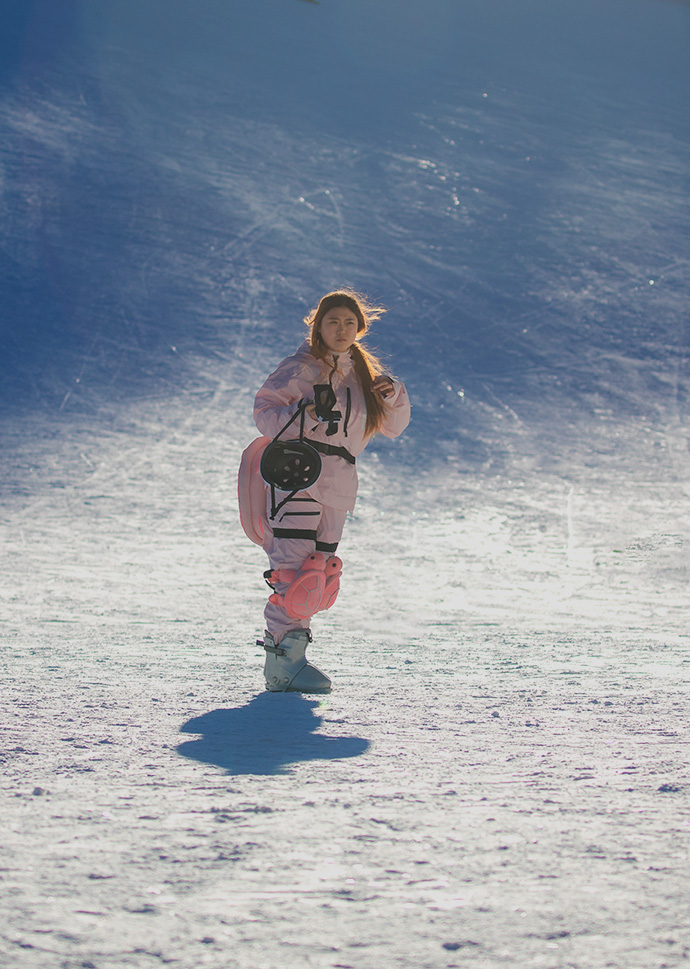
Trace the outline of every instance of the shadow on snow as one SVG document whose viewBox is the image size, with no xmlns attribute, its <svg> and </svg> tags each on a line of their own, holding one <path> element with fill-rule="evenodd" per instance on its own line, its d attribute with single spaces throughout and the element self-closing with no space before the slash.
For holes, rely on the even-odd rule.
<svg viewBox="0 0 690 969">
<path fill-rule="evenodd" d="M 242 707 L 216 709 L 190 720 L 180 728 L 183 733 L 201 734 L 201 738 L 182 743 L 176 749 L 182 756 L 222 768 L 230 774 L 249 774 L 268 775 L 285 773 L 288 765 L 311 760 L 331 760 L 359 756 L 368 750 L 369 742 L 359 737 L 327 737 L 316 733 L 323 719 L 315 713 L 319 703 L 300 694 L 275 694 L 264 692 Z"/>
</svg>

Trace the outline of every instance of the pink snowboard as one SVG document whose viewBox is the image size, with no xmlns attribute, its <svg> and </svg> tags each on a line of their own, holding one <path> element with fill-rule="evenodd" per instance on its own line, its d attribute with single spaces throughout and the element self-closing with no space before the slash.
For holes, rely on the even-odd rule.
<svg viewBox="0 0 690 969">
<path fill-rule="evenodd" d="M 263 538 L 266 533 L 266 495 L 267 487 L 260 473 L 259 467 L 264 449 L 271 439 L 267 437 L 258 437 L 243 451 L 238 474 L 238 497 L 240 520 L 243 529 L 248 538 L 259 545 L 263 545 Z"/>
</svg>

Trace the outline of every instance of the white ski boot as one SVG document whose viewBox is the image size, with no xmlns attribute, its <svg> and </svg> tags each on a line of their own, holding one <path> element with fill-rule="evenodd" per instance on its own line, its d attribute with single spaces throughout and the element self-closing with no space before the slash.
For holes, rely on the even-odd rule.
<svg viewBox="0 0 690 969">
<path fill-rule="evenodd" d="M 311 632 L 306 629 L 298 629 L 287 632 L 277 647 L 271 634 L 266 631 L 263 642 L 259 641 L 266 651 L 264 673 L 267 691 L 278 692 L 327 693 L 331 688 L 331 681 L 324 673 L 307 661 L 305 654 L 307 647 L 312 640 Z"/>
</svg>

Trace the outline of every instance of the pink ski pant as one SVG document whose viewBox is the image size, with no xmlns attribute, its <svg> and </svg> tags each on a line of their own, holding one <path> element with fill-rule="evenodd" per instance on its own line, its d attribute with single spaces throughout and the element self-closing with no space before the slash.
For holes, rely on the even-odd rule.
<svg viewBox="0 0 690 969">
<path fill-rule="evenodd" d="M 270 494 L 268 498 L 268 527 L 264 536 L 263 547 L 268 556 L 271 569 L 300 569 L 309 555 L 316 550 L 334 553 L 342 535 L 347 512 L 322 505 L 303 493 L 299 493 L 278 511 L 274 521 L 270 520 L 271 507 Z M 310 618 L 296 619 L 290 617 L 281 606 L 267 601 L 264 613 L 266 628 L 277 644 L 290 629 L 309 628 Z M 275 591 L 282 595 L 288 587 L 287 583 L 276 583 Z M 283 497 L 278 491 L 276 495 L 277 502 Z"/>
</svg>

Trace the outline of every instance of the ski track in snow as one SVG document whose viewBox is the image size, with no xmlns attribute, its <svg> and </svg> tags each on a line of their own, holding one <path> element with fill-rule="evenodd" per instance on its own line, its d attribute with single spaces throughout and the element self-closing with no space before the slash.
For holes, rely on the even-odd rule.
<svg viewBox="0 0 690 969">
<path fill-rule="evenodd" d="M 209 1 L 191 17 L 186 3 L 69 5 L 65 28 L 12 51 L 0 102 L 0 239 L 4 307 L 14 329 L 3 367 L 0 476 L 2 789 L 0 793 L 0 965 L 21 969 L 144 969 L 165 964 L 192 969 L 456 969 L 676 969 L 690 959 L 688 684 L 689 456 L 687 442 L 687 113 L 679 78 L 687 4 L 433 4 L 398 4 L 392 19 L 382 3 L 219 5 Z M 400 442 L 375 442 L 360 462 L 361 495 L 340 547 L 346 567 L 337 605 L 314 621 L 313 660 L 334 678 L 334 693 L 320 699 L 262 691 L 263 554 L 241 532 L 234 480 L 242 448 L 252 439 L 252 398 L 264 375 L 297 342 L 306 299 L 349 281 L 390 306 L 373 337 L 412 390 L 413 423 Z"/>
<path fill-rule="evenodd" d="M 688 519 L 678 514 L 688 477 L 662 453 L 646 479 L 628 467 L 590 470 L 585 483 L 551 468 L 515 464 L 510 474 L 421 472 L 397 464 L 396 446 L 362 459 L 362 498 L 343 539 L 345 577 L 336 608 L 316 620 L 313 658 L 334 677 L 334 693 L 320 699 L 263 693 L 261 650 L 252 644 L 261 630 L 263 554 L 242 533 L 235 514 L 234 473 L 242 446 L 249 440 L 252 387 L 230 386 L 205 364 L 206 392 L 133 403 L 100 421 L 59 415 L 51 422 L 28 415 L 5 428 L 1 537 L 9 583 L 0 596 L 3 635 L 2 960 L 21 969 L 90 966 L 389 966 L 654 967 L 682 965 L 690 952 L 687 930 L 688 769 L 686 608 Z"/>
</svg>

